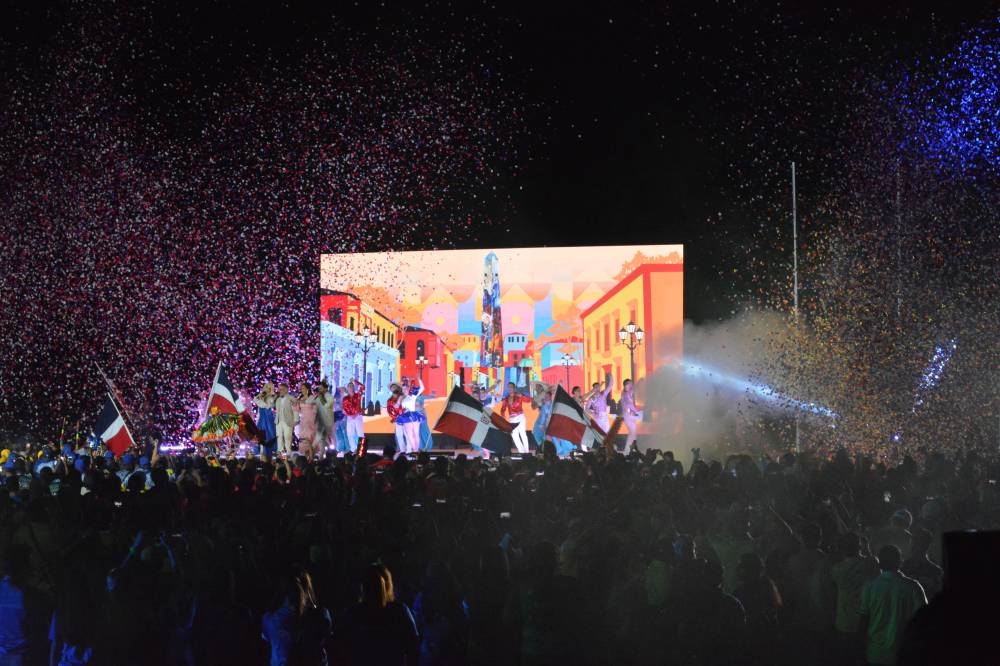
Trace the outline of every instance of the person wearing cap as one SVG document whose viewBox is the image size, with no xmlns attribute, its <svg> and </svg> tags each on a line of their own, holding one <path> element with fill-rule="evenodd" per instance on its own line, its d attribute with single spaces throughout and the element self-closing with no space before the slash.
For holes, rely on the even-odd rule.
<svg viewBox="0 0 1000 666">
<path fill-rule="evenodd" d="M 391 395 L 386 404 L 386 410 L 389 416 L 391 424 L 394 424 L 396 447 L 396 451 L 405 451 L 406 449 L 403 423 L 399 422 L 399 418 L 405 411 L 402 405 L 403 389 L 401 384 L 397 382 L 393 382 L 388 387 Z"/>
<path fill-rule="evenodd" d="M 119 459 L 119 469 L 116 473 L 122 487 L 126 487 L 126 483 L 129 477 L 135 470 L 136 457 L 131 453 L 126 453 Z"/>
</svg>

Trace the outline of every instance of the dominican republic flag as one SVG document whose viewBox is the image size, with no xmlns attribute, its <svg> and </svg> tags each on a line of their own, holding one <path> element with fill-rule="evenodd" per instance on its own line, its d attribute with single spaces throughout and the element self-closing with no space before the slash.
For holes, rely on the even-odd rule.
<svg viewBox="0 0 1000 666">
<path fill-rule="evenodd" d="M 210 414 L 213 407 L 217 407 L 220 413 L 239 414 L 246 410 L 228 378 L 224 365 L 220 362 L 218 366 L 217 371 L 209 397 L 206 409 Z"/>
<path fill-rule="evenodd" d="M 108 394 L 107 400 L 94 428 L 95 433 L 115 455 L 119 456 L 135 444 L 133 439 L 118 408 L 111 395 Z"/>
<path fill-rule="evenodd" d="M 500 452 L 507 450 L 511 442 L 510 434 L 514 427 L 499 415 L 489 411 L 475 398 L 456 385 L 451 393 L 444 411 L 434 426 L 434 430 L 474 445 Z"/>
<path fill-rule="evenodd" d="M 605 435 L 604 431 L 587 415 L 582 406 L 568 394 L 561 386 L 557 386 L 551 415 L 545 435 L 567 440 L 579 446 L 586 448 L 593 448 L 601 445 Z"/>
</svg>

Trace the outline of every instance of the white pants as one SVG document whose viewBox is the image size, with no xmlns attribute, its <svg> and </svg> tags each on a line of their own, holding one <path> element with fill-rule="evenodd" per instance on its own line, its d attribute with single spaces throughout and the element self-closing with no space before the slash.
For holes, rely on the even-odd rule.
<svg viewBox="0 0 1000 666">
<path fill-rule="evenodd" d="M 293 441 L 294 425 L 284 424 L 280 422 L 276 424 L 277 444 L 278 452 L 280 453 L 291 454 Z"/>
<path fill-rule="evenodd" d="M 406 453 L 418 453 L 420 449 L 420 431 L 421 421 L 412 421 L 403 425 L 403 428 L 406 441 Z"/>
<path fill-rule="evenodd" d="M 523 454 L 529 452 L 529 444 L 526 434 L 525 417 L 523 413 L 512 415 L 508 420 L 514 427 L 512 434 L 513 440 L 518 451 Z"/>
<path fill-rule="evenodd" d="M 397 453 L 406 453 L 405 425 L 397 423 L 395 426 L 395 440 Z"/>
<path fill-rule="evenodd" d="M 634 415 L 626 415 L 623 419 L 625 425 L 628 431 L 628 435 L 626 440 L 625 449 L 627 454 L 631 446 L 637 439 L 637 425 L 639 417 Z"/>
<path fill-rule="evenodd" d="M 359 438 L 364 437 L 363 415 L 357 415 L 355 416 L 345 416 L 348 442 L 351 451 L 356 453 Z"/>
</svg>

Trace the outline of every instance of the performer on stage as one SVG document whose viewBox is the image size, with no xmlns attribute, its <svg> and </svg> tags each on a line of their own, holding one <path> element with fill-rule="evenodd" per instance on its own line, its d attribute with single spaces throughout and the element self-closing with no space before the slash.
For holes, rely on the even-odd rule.
<svg viewBox="0 0 1000 666">
<path fill-rule="evenodd" d="M 540 382 L 535 382 L 532 402 L 532 406 L 540 412 L 537 417 L 533 428 L 533 434 L 537 447 L 540 449 L 545 436 L 552 409 L 552 400 L 554 392 L 554 388 L 550 385 Z"/>
<path fill-rule="evenodd" d="M 342 401 L 342 409 L 345 415 L 348 444 L 352 453 L 357 450 L 359 438 L 364 437 L 364 429 L 363 416 L 364 406 L 363 401 L 365 389 L 364 384 L 353 379 L 347 385 L 347 392 Z"/>
<path fill-rule="evenodd" d="M 416 384 L 410 384 L 400 400 L 404 412 L 397 418 L 397 423 L 402 422 L 406 446 L 406 453 L 418 454 L 420 447 L 420 422 L 426 419 L 417 406 L 417 398 L 425 391 L 422 381 L 418 379 Z"/>
<path fill-rule="evenodd" d="M 602 384 L 595 382 L 592 386 L 589 399 L 586 400 L 586 410 L 594 420 L 606 433 L 610 428 L 608 400 L 612 387 L 612 383 L 609 375 L 606 382 Z"/>
<path fill-rule="evenodd" d="M 426 394 L 421 394 L 417 399 L 417 409 L 422 416 L 420 423 L 420 451 L 430 451 L 433 446 L 433 439 L 425 406 Z"/>
<path fill-rule="evenodd" d="M 402 404 L 403 390 L 402 385 L 396 382 L 392 382 L 389 386 L 391 395 L 386 404 L 386 409 L 389 416 L 390 420 L 394 425 L 396 445 L 398 452 L 406 452 L 404 423 L 400 422 L 399 418 L 405 411 Z"/>
<path fill-rule="evenodd" d="M 325 456 L 334 427 L 334 401 L 328 390 L 328 382 L 324 379 L 318 384 L 315 399 L 317 411 L 317 416 L 316 420 L 317 428 L 316 442 L 314 447 L 319 457 Z"/>
<path fill-rule="evenodd" d="M 297 418 L 295 399 L 288 392 L 288 383 L 280 383 L 278 389 L 278 395 L 275 401 L 275 408 L 277 444 L 279 454 L 291 455 L 292 451 L 293 436 Z"/>
<path fill-rule="evenodd" d="M 315 398 L 308 383 L 303 382 L 300 387 L 300 392 L 296 402 L 296 408 L 300 415 L 300 420 L 298 428 L 299 448 L 300 452 L 304 453 L 311 462 L 315 453 L 314 443 L 317 435 L 317 407 Z"/>
<path fill-rule="evenodd" d="M 338 387 L 334 394 L 333 414 L 336 449 L 337 453 L 345 453 L 350 451 L 347 434 L 346 421 L 346 417 L 342 410 L 342 401 L 347 389 Z"/>
<path fill-rule="evenodd" d="M 622 419 L 628 430 L 628 434 L 625 445 L 625 452 L 628 453 L 632 444 L 636 442 L 637 438 L 637 424 L 641 416 L 641 412 L 637 407 L 635 403 L 633 381 L 627 378 L 623 383 L 621 398 L 620 402 Z"/>
<path fill-rule="evenodd" d="M 253 401 L 258 409 L 257 427 L 263 434 L 264 443 L 260 447 L 259 455 L 262 457 L 273 458 L 277 437 L 274 412 L 276 397 L 272 382 L 266 382 L 261 391 L 255 397 Z"/>
<path fill-rule="evenodd" d="M 523 404 L 531 402 L 531 399 L 516 392 L 516 385 L 511 381 L 508 385 L 508 392 L 501 405 L 501 415 L 509 421 L 514 427 L 512 437 L 519 453 L 529 453 L 529 445 L 526 434 L 525 416 L 523 410 Z"/>
</svg>

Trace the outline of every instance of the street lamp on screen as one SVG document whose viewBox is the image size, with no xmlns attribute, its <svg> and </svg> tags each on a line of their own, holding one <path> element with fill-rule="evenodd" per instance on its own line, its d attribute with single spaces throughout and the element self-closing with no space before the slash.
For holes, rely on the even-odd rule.
<svg viewBox="0 0 1000 666">
<path fill-rule="evenodd" d="M 561 360 L 561 364 L 565 367 L 566 377 L 566 383 L 567 391 L 571 390 L 570 389 L 570 381 L 569 368 L 578 364 L 577 359 L 571 355 L 565 353 Z"/>
<path fill-rule="evenodd" d="M 363 354 L 363 369 L 361 381 L 366 385 L 366 391 L 368 391 L 367 382 L 367 356 L 369 352 L 377 342 L 377 335 L 371 332 L 369 326 L 364 326 L 361 333 L 355 335 L 355 341 L 360 348 Z"/>
<path fill-rule="evenodd" d="M 644 335 L 642 328 L 636 326 L 634 322 L 630 321 L 626 326 L 619 330 L 618 334 L 621 342 L 630 352 L 630 378 L 634 383 L 635 379 L 634 351 L 642 342 Z"/>
</svg>

